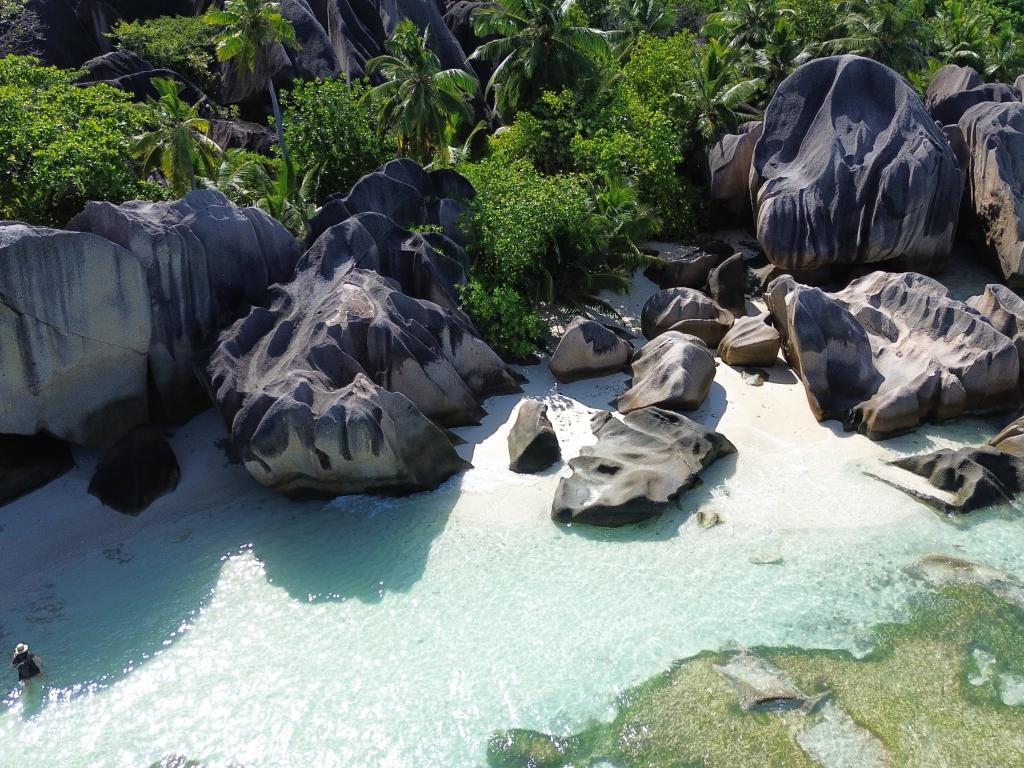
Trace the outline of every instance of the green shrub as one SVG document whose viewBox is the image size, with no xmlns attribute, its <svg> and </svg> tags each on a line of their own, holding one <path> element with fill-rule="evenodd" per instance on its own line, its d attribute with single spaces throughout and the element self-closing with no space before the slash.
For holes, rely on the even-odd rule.
<svg viewBox="0 0 1024 768">
<path fill-rule="evenodd" d="M 515 357 L 525 357 L 533 352 L 546 329 L 533 304 L 513 287 L 507 285 L 482 283 L 479 277 L 474 276 L 467 284 L 462 295 L 463 306 L 472 316 L 481 334 L 500 354 Z"/>
<path fill-rule="evenodd" d="M 295 161 L 303 168 L 319 167 L 320 171 L 315 197 L 319 203 L 334 192 L 345 192 L 362 176 L 371 171 L 395 154 L 378 135 L 375 124 L 368 107 L 360 101 L 368 87 L 361 83 L 348 84 L 342 79 L 297 82 L 291 92 L 285 94 L 285 136 Z"/>
<path fill-rule="evenodd" d="M 685 97 L 686 83 L 694 78 L 698 44 L 694 35 L 687 30 L 665 38 L 648 35 L 642 35 L 633 49 L 628 63 L 623 68 L 620 88 L 651 110 L 658 111 L 670 118 L 674 130 L 679 138 L 681 150 L 685 153 L 694 142 L 689 133 L 693 124 L 693 106 Z"/>
<path fill-rule="evenodd" d="M 153 195 L 152 185 L 140 183 L 128 153 L 134 136 L 141 132 L 145 121 L 141 109 L 123 92 L 105 85 L 81 88 L 72 84 L 77 72 L 42 66 L 32 57 L 10 56 L 0 59 L 0 177 L 0 219 L 20 219 L 36 224 L 62 226 L 90 200 L 109 200 L 115 202 Z"/>
<path fill-rule="evenodd" d="M 118 22 L 109 34 L 119 48 L 132 52 L 158 67 L 173 70 L 195 83 L 209 95 L 214 96 L 220 80 L 215 67 L 215 59 L 211 28 L 202 17 L 174 16 L 164 16 L 148 20 Z"/>
</svg>

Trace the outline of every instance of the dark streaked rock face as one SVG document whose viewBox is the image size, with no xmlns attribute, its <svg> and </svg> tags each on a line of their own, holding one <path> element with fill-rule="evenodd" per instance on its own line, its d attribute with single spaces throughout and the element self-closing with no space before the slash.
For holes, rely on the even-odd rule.
<svg viewBox="0 0 1024 768">
<path fill-rule="evenodd" d="M 950 298 L 947 290 L 934 280 L 918 274 L 874 272 L 851 283 L 845 290 L 832 294 L 798 285 L 789 277 L 778 278 L 769 287 L 767 297 L 776 328 L 781 332 L 786 357 L 803 382 L 812 411 L 819 420 L 836 418 L 876 439 L 909 430 L 930 419 L 944 420 L 964 415 L 1011 409 L 1019 400 L 1019 361 L 1015 345 L 969 305 Z"/>
<path fill-rule="evenodd" d="M 953 93 L 937 102 L 929 108 L 929 112 L 936 121 L 942 125 L 956 124 L 968 109 L 978 104 L 993 102 L 993 103 L 1020 102 L 1020 94 L 1015 87 L 1000 83 L 992 83 L 977 86 L 973 88 Z"/>
<path fill-rule="evenodd" d="M 27 435 L 46 433 L 77 444 L 107 445 L 132 427 L 148 419 L 147 370 L 152 331 L 150 294 L 144 267 L 131 252 L 97 235 L 9 223 L 0 226 L 0 433 Z"/>
<path fill-rule="evenodd" d="M 618 398 L 617 407 L 620 412 L 626 413 L 650 406 L 672 409 L 693 410 L 701 406 L 710 389 L 715 375 L 715 360 L 707 347 L 699 338 L 670 330 L 647 343 L 636 355 L 632 364 L 633 379 L 631 388 Z"/>
<path fill-rule="evenodd" d="M 595 445 L 581 449 L 581 455 L 568 462 L 573 474 L 561 480 L 556 491 L 552 507 L 552 518 L 556 521 L 615 527 L 644 520 L 659 514 L 667 503 L 695 484 L 700 472 L 721 457 L 735 452 L 735 448 L 723 435 L 702 426 L 680 414 L 656 408 L 645 408 L 626 415 L 621 422 L 608 412 L 599 412 L 592 418 L 592 430 L 598 439 Z"/>
<path fill-rule="evenodd" d="M 1024 103 L 982 103 L 964 112 L 959 124 L 964 136 L 969 158 L 967 173 L 967 203 L 973 215 L 973 221 L 987 246 L 994 255 L 1004 279 L 1011 285 L 1024 285 Z"/>
<path fill-rule="evenodd" d="M 751 162 L 755 145 L 762 135 L 763 125 L 762 121 L 746 122 L 739 126 L 736 134 L 727 134 L 717 141 L 708 151 L 708 161 L 710 177 L 710 196 L 712 200 L 724 203 L 732 214 L 738 218 L 744 214 L 749 216 L 750 208 L 750 178 Z"/>
<path fill-rule="evenodd" d="M 290 279 L 299 255 L 297 242 L 281 224 L 257 208 L 237 208 L 219 192 L 201 189 L 176 202 L 151 203 L 135 201 L 118 205 L 94 201 L 69 223 L 69 229 L 97 234 L 129 250 L 145 271 L 152 308 L 153 331 L 149 349 L 149 365 L 158 402 L 150 403 L 156 414 L 173 421 L 185 420 L 208 404 L 193 370 L 193 356 L 209 337 L 255 304 L 265 300 L 270 285 Z"/>
<path fill-rule="evenodd" d="M 924 455 L 904 457 L 889 463 L 924 478 L 944 495 L 931 495 L 907 487 L 895 485 L 910 495 L 946 514 L 964 514 L 978 509 L 999 505 L 1010 505 L 1024 488 L 1024 459 L 990 446 L 957 448 L 956 450 L 945 448 Z"/>
<path fill-rule="evenodd" d="M 939 69 L 935 74 L 924 96 L 924 104 L 929 110 L 936 104 L 946 98 L 957 93 L 975 88 L 984 84 L 983 79 L 975 69 L 954 64 L 948 64 Z"/>
<path fill-rule="evenodd" d="M 1020 363 L 1022 377 L 1024 377 L 1024 299 L 1007 287 L 999 284 L 988 284 L 981 295 L 970 298 L 966 303 L 983 315 L 996 330 L 1011 340 L 1017 349 Z"/>
<path fill-rule="evenodd" d="M 631 360 L 633 353 L 632 346 L 608 328 L 592 320 L 579 317 L 573 320 L 567 328 L 549 362 L 550 371 L 562 383 L 609 374 L 623 369 Z"/>
<path fill-rule="evenodd" d="M 961 191 L 961 181 L 956 159 L 938 127 L 908 83 L 895 72 L 874 61 L 853 55 L 817 59 L 801 66 L 780 85 L 765 113 L 763 132 L 752 158 L 752 193 L 758 238 L 770 263 L 788 270 L 803 270 L 837 264 L 864 264 L 895 260 L 918 269 L 935 269 L 945 264 L 951 248 Z"/>
<path fill-rule="evenodd" d="M 175 490 L 180 479 L 180 469 L 172 448 L 157 428 L 146 425 L 132 430 L 111 447 L 102 458 L 89 484 L 88 492 L 99 499 L 104 505 L 124 514 L 138 515 L 158 498 Z"/>
<path fill-rule="evenodd" d="M 683 245 L 659 254 L 659 263 L 648 267 L 644 275 L 664 289 L 678 287 L 701 289 L 705 287 L 711 270 L 730 256 L 731 249 L 727 252 L 709 251 L 695 245 Z"/>
<path fill-rule="evenodd" d="M 539 400 L 527 399 L 522 402 L 515 421 L 507 439 L 510 459 L 509 470 L 520 473 L 532 473 L 541 472 L 560 460 L 561 454 L 557 436 L 551 423 L 547 416 L 547 406 Z"/>
<path fill-rule="evenodd" d="M 69 445 L 65 442 L 46 435 L 0 435 L 0 507 L 47 484 L 72 468 L 75 464 Z"/>
<path fill-rule="evenodd" d="M 672 330 L 696 336 L 711 347 L 715 347 L 733 323 L 733 315 L 698 290 L 683 288 L 663 289 L 652 295 L 645 303 L 641 312 L 641 325 L 644 336 L 651 340 L 662 333 Z"/>
<path fill-rule="evenodd" d="M 735 317 L 742 317 L 746 312 L 746 299 L 745 295 L 748 278 L 746 262 L 742 253 L 736 253 L 724 261 L 710 272 L 708 279 L 708 292 L 715 301 Z"/>
<path fill-rule="evenodd" d="M 770 366 L 776 364 L 781 346 L 781 338 L 778 331 L 766 323 L 763 316 L 757 317 L 744 317 L 737 319 L 729 331 L 719 344 L 717 351 L 724 363 L 734 366 Z"/>
</svg>

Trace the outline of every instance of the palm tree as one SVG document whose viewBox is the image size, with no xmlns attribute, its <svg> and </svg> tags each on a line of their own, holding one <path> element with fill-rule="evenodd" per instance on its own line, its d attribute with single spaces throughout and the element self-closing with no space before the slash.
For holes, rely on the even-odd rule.
<svg viewBox="0 0 1024 768">
<path fill-rule="evenodd" d="M 643 34 L 661 35 L 670 32 L 676 20 L 676 14 L 669 11 L 664 0 L 613 0 L 610 11 L 615 27 L 612 37 L 615 41 L 616 51 L 620 61 L 625 61 L 639 38 Z"/>
<path fill-rule="evenodd" d="M 889 0 L 855 0 L 836 6 L 841 19 L 833 38 L 821 44 L 822 51 L 833 54 L 857 54 L 875 59 L 901 72 L 917 69 L 923 66 L 926 59 L 920 33 L 922 15 L 914 5 L 908 8 L 898 6 Z"/>
<path fill-rule="evenodd" d="M 206 176 L 214 176 L 221 154 L 220 148 L 208 135 L 210 122 L 199 115 L 199 104 L 189 104 L 180 97 L 181 85 L 177 80 L 167 78 L 154 78 L 152 82 L 159 98 L 148 97 L 146 106 L 153 129 L 136 137 L 131 150 L 132 156 L 142 161 L 142 174 L 147 174 L 154 168 L 158 168 L 173 191 L 178 195 L 183 195 L 188 191 L 196 189 L 196 167 Z"/>
<path fill-rule="evenodd" d="M 231 149 L 224 153 L 223 161 L 217 171 L 215 186 L 237 205 L 258 207 L 280 222 L 300 239 L 308 235 L 308 223 L 316 212 L 315 195 L 320 167 L 310 168 L 301 180 L 292 162 L 281 159 L 268 158 L 238 149 Z"/>
<path fill-rule="evenodd" d="M 799 38 L 790 15 L 784 14 L 778 16 L 773 27 L 764 38 L 762 48 L 754 52 L 755 71 L 757 71 L 764 82 L 769 95 L 773 93 L 781 82 L 797 67 L 809 59 L 810 55 Z"/>
<path fill-rule="evenodd" d="M 363 98 L 378 105 L 381 132 L 394 131 L 398 138 L 400 149 L 425 164 L 429 162 L 437 150 L 447 147 L 461 121 L 473 118 L 470 100 L 478 87 L 478 80 L 470 73 L 458 68 L 442 70 L 438 57 L 428 46 L 428 31 L 421 36 L 411 20 L 405 20 L 397 26 L 393 38 L 386 43 L 387 54 L 370 59 L 366 66 L 367 75 L 380 72 L 385 81 L 367 92 Z"/>
<path fill-rule="evenodd" d="M 1003 24 L 999 29 L 992 32 L 984 45 L 984 74 L 989 78 L 999 81 L 1010 81 L 1016 73 L 1024 72 L 1024 50 L 1019 41 L 1019 37 L 1009 25 Z"/>
<path fill-rule="evenodd" d="M 476 35 L 483 37 L 493 36 L 497 38 L 483 44 L 472 54 L 471 59 L 497 62 L 494 72 L 486 86 L 485 93 L 495 89 L 498 106 L 507 120 L 519 110 L 535 102 L 545 90 L 556 91 L 576 85 L 578 81 L 594 77 L 598 71 L 596 59 L 609 53 L 608 33 L 577 24 L 576 0 L 498 0 L 475 10 L 474 17 Z"/>
<path fill-rule="evenodd" d="M 727 40 L 730 47 L 735 50 L 744 49 L 757 50 L 762 48 L 765 40 L 775 25 L 780 13 L 792 13 L 787 10 L 780 10 L 771 2 L 764 0 L 733 0 L 724 10 L 709 15 L 702 30 L 703 36 Z"/>
<path fill-rule="evenodd" d="M 983 68 L 983 57 L 982 52 L 991 22 L 979 13 L 974 12 L 961 0 L 952 0 L 941 7 L 935 16 L 933 49 L 937 58 L 947 63 L 951 62 Z"/>
<path fill-rule="evenodd" d="M 715 38 L 710 38 L 696 56 L 693 79 L 687 82 L 688 94 L 696 112 L 697 131 L 708 145 L 714 141 L 722 131 L 734 127 L 743 118 L 752 119 L 760 115 L 746 102 L 765 86 L 761 78 L 743 78 L 731 57 L 730 48 Z M 681 94 L 672 94 L 679 98 L 686 98 Z"/>
<path fill-rule="evenodd" d="M 226 0 L 222 10 L 212 9 L 206 13 L 207 22 L 221 27 L 214 39 L 217 59 L 223 62 L 235 60 L 244 71 L 255 74 L 263 60 L 269 47 L 277 43 L 291 47 L 298 47 L 293 26 L 280 12 L 280 3 L 273 0 Z M 275 123 L 282 155 L 287 161 L 288 155 L 279 103 L 272 79 L 268 74 L 266 86 L 270 94 Z"/>
</svg>

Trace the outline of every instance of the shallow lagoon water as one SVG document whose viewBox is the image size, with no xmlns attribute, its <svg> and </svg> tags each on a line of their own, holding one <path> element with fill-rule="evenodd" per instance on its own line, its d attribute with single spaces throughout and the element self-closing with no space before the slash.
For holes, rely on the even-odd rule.
<svg viewBox="0 0 1024 768">
<path fill-rule="evenodd" d="M 738 445 L 740 455 L 717 463 L 678 508 L 640 526 L 616 530 L 559 527 L 547 518 L 558 470 L 534 479 L 503 470 L 505 430 L 517 397 L 489 401 L 491 416 L 464 447 L 477 467 L 433 493 L 398 499 L 359 497 L 299 504 L 264 493 L 213 445 L 216 427 L 209 413 L 178 431 L 174 441 L 186 473 L 180 490 L 132 521 L 89 507 L 103 530 L 83 533 L 44 568 L 5 565 L 0 600 L 0 642 L 6 647 L 26 637 L 46 662 L 47 684 L 20 698 L 10 695 L 0 715 L 0 766 L 145 766 L 167 754 L 182 754 L 214 765 L 279 766 L 482 766 L 488 735 L 511 726 L 568 734 L 593 717 L 611 716 L 614 694 L 703 649 L 779 644 L 866 651 L 871 624 L 901 617 L 918 585 L 902 569 L 922 555 L 940 550 L 1024 576 L 1024 521 L 1015 512 L 986 512 L 954 525 L 862 472 L 885 451 L 907 452 L 986 439 L 999 423 L 969 420 L 876 445 L 813 423 L 798 387 L 779 382 L 749 389 L 727 368 L 697 418 L 717 426 Z M 568 444 L 585 442 L 588 413 L 604 404 L 621 382 L 558 388 L 531 371 L 536 393 L 550 399 L 555 426 Z M 0 512 L 0 548 L 16 554 L 18 529 L 28 516 L 81 502 L 88 462 L 72 475 Z M 760 425 L 750 408 L 783 408 L 803 404 L 783 421 Z M 688 513 L 701 505 L 718 511 L 726 522 L 702 531 Z"/>
</svg>

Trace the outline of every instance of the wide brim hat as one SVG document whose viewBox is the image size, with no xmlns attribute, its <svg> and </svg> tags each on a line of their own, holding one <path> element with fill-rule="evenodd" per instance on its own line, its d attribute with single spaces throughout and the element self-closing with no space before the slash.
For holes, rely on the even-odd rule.
<svg viewBox="0 0 1024 768">
<path fill-rule="evenodd" d="M 28 651 L 28 646 L 23 643 L 18 643 L 15 648 L 15 653 L 18 654 L 24 653 Z"/>
</svg>

